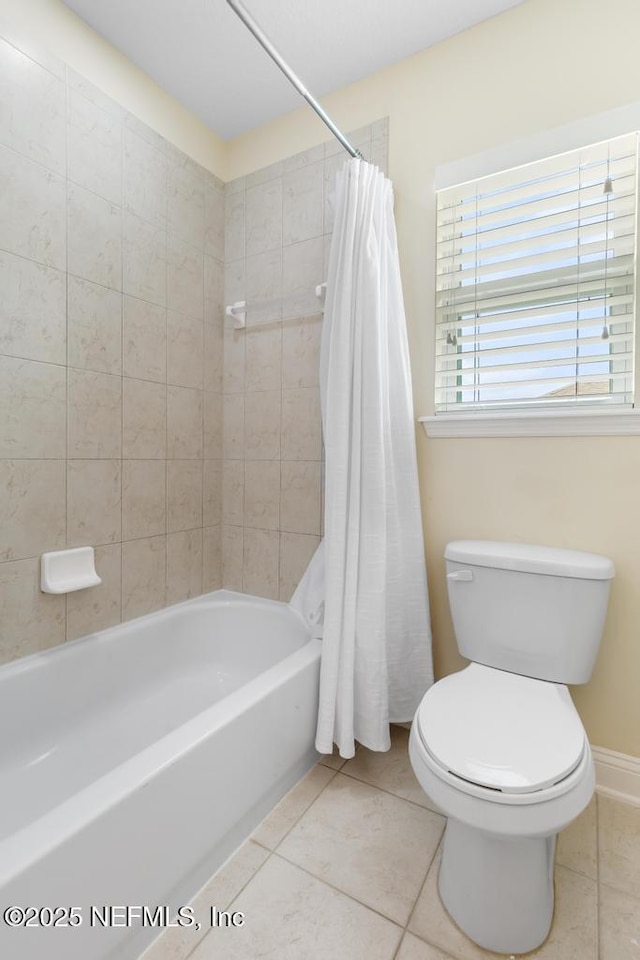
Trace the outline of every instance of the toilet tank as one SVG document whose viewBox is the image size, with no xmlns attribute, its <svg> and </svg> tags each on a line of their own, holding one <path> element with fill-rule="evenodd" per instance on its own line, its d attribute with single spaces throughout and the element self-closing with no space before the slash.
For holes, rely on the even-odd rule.
<svg viewBox="0 0 640 960">
<path fill-rule="evenodd" d="M 503 542 L 466 540 L 450 542 L 445 549 L 448 595 L 457 643 L 461 654 L 472 661 L 529 677 L 569 684 L 584 684 L 591 676 L 602 634 L 607 608 L 611 580 L 615 572 L 611 560 L 595 554 L 542 546 Z"/>
</svg>

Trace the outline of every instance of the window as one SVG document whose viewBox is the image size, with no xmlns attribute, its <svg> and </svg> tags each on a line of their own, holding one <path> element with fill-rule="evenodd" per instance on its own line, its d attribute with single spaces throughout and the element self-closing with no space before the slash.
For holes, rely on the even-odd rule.
<svg viewBox="0 0 640 960">
<path fill-rule="evenodd" d="M 634 133 L 439 191 L 437 201 L 436 414 L 611 408 L 633 407 L 638 136 Z"/>
</svg>

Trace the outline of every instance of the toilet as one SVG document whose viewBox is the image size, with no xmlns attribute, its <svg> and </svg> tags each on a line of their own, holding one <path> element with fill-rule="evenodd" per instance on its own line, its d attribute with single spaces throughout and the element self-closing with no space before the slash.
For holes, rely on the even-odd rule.
<svg viewBox="0 0 640 960">
<path fill-rule="evenodd" d="M 470 540 L 450 542 L 445 549 L 448 596 L 458 648 L 471 662 L 466 668 L 437 682 L 424 696 L 412 724 L 409 745 L 411 765 L 426 795 L 448 817 L 438 878 L 439 897 L 456 924 L 483 949 L 518 955 L 535 949 L 546 939 L 552 922 L 554 901 L 553 872 L 556 835 L 585 809 L 594 792 L 595 774 L 588 739 L 565 684 L 581 684 L 589 681 L 600 644 L 614 569 L 610 559 L 590 553 L 515 543 Z"/>
</svg>

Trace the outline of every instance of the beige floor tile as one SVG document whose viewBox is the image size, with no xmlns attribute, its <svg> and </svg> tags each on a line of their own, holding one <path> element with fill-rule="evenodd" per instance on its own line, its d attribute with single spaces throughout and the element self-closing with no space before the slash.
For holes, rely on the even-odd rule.
<svg viewBox="0 0 640 960">
<path fill-rule="evenodd" d="M 563 867 L 556 867 L 555 886 L 556 898 L 554 918 L 549 937 L 541 947 L 527 955 L 538 960 L 597 960 L 597 902 L 595 882 Z M 442 905 L 437 889 L 438 856 L 432 867 L 409 924 L 409 930 L 460 960 L 478 960 L 503 956 L 481 948 L 466 937 L 451 919 Z"/>
<path fill-rule="evenodd" d="M 408 744 L 409 730 L 392 724 L 391 729 L 391 748 L 387 753 L 374 752 L 362 747 L 353 759 L 349 760 L 342 769 L 343 773 L 430 809 L 435 809 L 420 786 L 413 772 L 408 753 Z"/>
<path fill-rule="evenodd" d="M 336 749 L 334 748 L 334 754 L 326 754 L 322 756 L 319 762 L 320 764 L 335 770 L 341 770 L 348 761 L 340 756 Z"/>
<path fill-rule="evenodd" d="M 331 783 L 295 826 L 278 849 L 281 855 L 397 922 L 406 923 L 444 828 L 444 819 L 436 814 L 337 772 Z"/>
<path fill-rule="evenodd" d="M 211 930 L 192 955 L 191 960 L 296 960 L 392 960 L 402 933 L 401 929 L 355 901 L 275 855 L 263 866 L 232 904 L 232 909 L 244 913 L 244 926 L 226 929 L 218 928 Z"/>
<path fill-rule="evenodd" d="M 640 898 L 640 807 L 622 803 L 607 797 L 598 796 L 599 840 L 599 880 L 636 898 Z"/>
<path fill-rule="evenodd" d="M 184 960 L 210 930 L 207 922 L 211 905 L 224 911 L 270 855 L 268 851 L 249 840 L 243 844 L 198 893 L 191 903 L 195 919 L 202 924 L 200 929 L 174 927 L 167 930 L 143 955 L 141 960 Z"/>
<path fill-rule="evenodd" d="M 576 871 L 592 879 L 597 881 L 597 816 L 596 799 L 595 794 L 588 806 L 577 819 L 559 834 L 556 849 L 556 863 Z"/>
<path fill-rule="evenodd" d="M 334 771 L 325 766 L 318 764 L 290 790 L 262 822 L 254 832 L 251 838 L 272 851 L 282 840 L 302 815 L 335 775 Z"/>
<path fill-rule="evenodd" d="M 640 901 L 620 891 L 601 885 L 600 890 L 600 960 L 638 960 L 640 956 Z"/>
<path fill-rule="evenodd" d="M 442 951 L 418 938 L 412 934 L 407 932 L 404 936 L 399 950 L 396 956 L 395 960 L 450 960 L 449 956 Z"/>
</svg>

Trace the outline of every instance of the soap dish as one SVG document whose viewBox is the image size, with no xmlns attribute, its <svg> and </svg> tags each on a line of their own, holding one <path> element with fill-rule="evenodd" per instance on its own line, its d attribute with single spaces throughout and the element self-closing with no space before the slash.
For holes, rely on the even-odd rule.
<svg viewBox="0 0 640 960">
<path fill-rule="evenodd" d="M 95 559 L 93 547 L 88 546 L 65 550 L 44 553 L 41 558 L 41 592 L 52 594 L 63 594 L 99 585 L 102 581 L 95 568 Z"/>
</svg>

